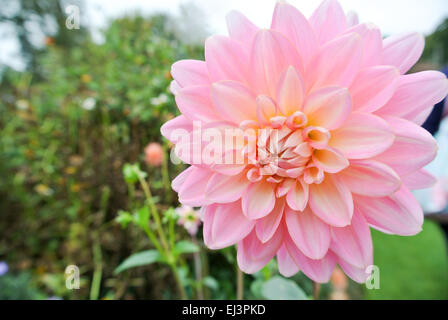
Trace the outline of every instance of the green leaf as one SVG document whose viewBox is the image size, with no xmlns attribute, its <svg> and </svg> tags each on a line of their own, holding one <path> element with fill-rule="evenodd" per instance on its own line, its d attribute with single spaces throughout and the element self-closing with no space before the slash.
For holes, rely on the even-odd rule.
<svg viewBox="0 0 448 320">
<path fill-rule="evenodd" d="M 207 276 L 202 279 L 202 283 L 209 288 L 213 290 L 217 290 L 219 288 L 219 284 L 217 280 L 214 278 L 210 276 Z"/>
<path fill-rule="evenodd" d="M 134 215 L 135 222 L 142 228 L 145 229 L 148 225 L 150 214 L 149 208 L 145 206 L 137 210 Z"/>
<path fill-rule="evenodd" d="M 193 242 L 187 241 L 180 241 L 178 242 L 177 242 L 174 248 L 174 252 L 177 254 L 193 253 L 198 252 L 199 252 L 200 249 L 198 245 L 194 244 Z"/>
<path fill-rule="evenodd" d="M 138 182 L 140 177 L 144 178 L 148 175 L 143 171 L 141 170 L 138 164 L 130 164 L 126 163 L 123 167 L 123 175 L 126 182 L 130 184 L 134 184 Z"/>
<path fill-rule="evenodd" d="M 118 215 L 115 220 L 124 228 L 126 228 L 129 223 L 132 222 L 133 218 L 131 214 L 128 212 L 120 210 L 118 213 Z"/>
<path fill-rule="evenodd" d="M 306 294 L 303 291 L 296 283 L 291 280 L 285 279 L 279 276 L 275 276 L 263 284 L 261 291 L 263 297 L 269 300 L 307 300 Z"/>
<path fill-rule="evenodd" d="M 114 272 L 115 275 L 120 273 L 125 270 L 136 267 L 148 265 L 157 262 L 162 262 L 163 258 L 157 250 L 149 250 L 137 253 L 130 256 L 117 267 Z"/>
</svg>

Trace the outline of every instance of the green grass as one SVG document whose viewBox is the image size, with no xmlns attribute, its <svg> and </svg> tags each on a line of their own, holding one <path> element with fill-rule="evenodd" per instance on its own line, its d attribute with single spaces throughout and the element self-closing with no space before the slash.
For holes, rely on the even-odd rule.
<svg viewBox="0 0 448 320">
<path fill-rule="evenodd" d="M 380 269 L 380 290 L 366 290 L 366 299 L 448 299 L 448 267 L 447 250 L 444 237 L 442 232 L 438 225 L 427 220 L 424 225 L 423 230 L 419 235 L 412 237 L 404 237 L 388 235 L 372 230 L 372 234 L 374 242 L 375 263 Z"/>
</svg>

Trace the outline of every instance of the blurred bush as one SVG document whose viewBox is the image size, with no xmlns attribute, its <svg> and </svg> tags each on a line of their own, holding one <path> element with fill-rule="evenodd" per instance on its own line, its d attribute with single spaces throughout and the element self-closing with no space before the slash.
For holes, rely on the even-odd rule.
<svg viewBox="0 0 448 320">
<path fill-rule="evenodd" d="M 127 189 L 121 173 L 124 162 L 142 162 L 144 146 L 149 142 L 160 141 L 160 125 L 175 115 L 176 111 L 174 100 L 168 89 L 171 79 L 169 71 L 173 62 L 184 57 L 201 58 L 203 47 L 183 44 L 175 32 L 169 28 L 169 19 L 161 14 L 150 18 L 130 17 L 113 21 L 104 34 L 104 43 L 96 44 L 87 38 L 83 43 L 69 49 L 48 40 L 45 54 L 39 56 L 40 76 L 36 77 L 34 73 L 8 70 L 3 74 L 0 91 L 0 208 L 2 222 L 0 226 L 0 256 L 19 269 L 32 269 L 47 287 L 50 292 L 57 291 L 57 286 L 65 286 L 63 277 L 58 281 L 44 281 L 51 274 L 62 275 L 66 265 L 74 263 L 80 265 L 82 274 L 87 280 L 95 268 L 92 249 L 94 236 L 100 237 L 105 280 L 109 278 L 117 264 L 147 241 L 131 230 L 123 231 L 113 221 L 118 210 L 127 206 Z M 166 206 L 175 205 L 175 197 L 162 189 L 161 172 L 156 168 L 147 168 L 152 181 L 155 197 Z M 82 290 L 73 293 L 75 297 L 86 297 L 89 293 Z M 182 168 L 169 168 L 173 178 Z M 143 289 L 132 296 L 141 297 L 147 290 Z"/>
</svg>

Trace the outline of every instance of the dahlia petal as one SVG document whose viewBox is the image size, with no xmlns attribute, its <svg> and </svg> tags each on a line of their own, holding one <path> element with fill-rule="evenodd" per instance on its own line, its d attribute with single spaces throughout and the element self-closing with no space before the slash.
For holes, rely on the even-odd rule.
<svg viewBox="0 0 448 320">
<path fill-rule="evenodd" d="M 256 99 L 257 111 L 257 115 L 259 122 L 265 124 L 269 124 L 272 117 L 273 119 L 277 114 L 277 108 L 274 101 L 269 97 L 264 95 L 259 95 Z"/>
<path fill-rule="evenodd" d="M 383 64 L 396 66 L 402 74 L 404 74 L 411 69 L 411 68 L 419 59 L 423 52 L 425 41 L 423 35 L 416 33 L 409 33 L 405 34 L 388 37 L 383 42 L 384 51 L 383 49 L 382 62 Z"/>
<path fill-rule="evenodd" d="M 394 143 L 394 135 L 387 122 L 375 115 L 359 113 L 352 113 L 344 124 L 338 129 L 331 132 L 332 137 L 329 143 L 330 146 L 340 151 L 347 159 L 366 159 L 377 155 L 388 149 Z"/>
<path fill-rule="evenodd" d="M 382 63 L 383 41 L 380 29 L 374 25 L 370 23 L 366 23 L 362 24 L 359 24 L 346 30 L 345 33 L 356 33 L 360 36 L 362 40 L 363 50 L 363 55 L 361 65 L 362 68 L 379 65 L 383 64 Z"/>
<path fill-rule="evenodd" d="M 359 160 L 350 162 L 350 166 L 339 174 L 340 178 L 350 190 L 353 193 L 366 196 L 375 197 L 382 197 L 390 195 L 398 191 L 401 185 L 400 177 L 388 166 L 380 162 L 372 160 Z"/>
<path fill-rule="evenodd" d="M 184 183 L 187 179 L 191 172 L 194 171 L 194 167 L 192 166 L 190 166 L 179 174 L 176 178 L 174 178 L 171 184 L 172 187 L 175 192 L 179 192 L 180 189 Z"/>
<path fill-rule="evenodd" d="M 271 213 L 265 217 L 260 219 L 256 223 L 256 228 L 255 226 L 257 236 L 259 240 L 263 243 L 265 243 L 271 239 L 277 230 L 279 226 L 282 219 L 285 206 L 285 201 L 279 198 L 276 202 L 275 206 Z"/>
<path fill-rule="evenodd" d="M 232 80 L 247 83 L 248 79 L 248 72 L 249 56 L 247 51 L 240 42 L 224 36 L 213 36 L 208 38 L 205 44 L 205 58 L 211 82 L 215 82 L 223 80 Z"/>
<path fill-rule="evenodd" d="M 182 185 L 178 193 L 179 195 L 179 202 L 186 205 L 195 206 L 201 206 L 209 204 L 210 200 L 205 197 L 205 188 L 208 182 L 212 175 L 209 170 L 197 167 L 193 167 L 193 168 L 187 178 Z"/>
<path fill-rule="evenodd" d="M 241 13 L 237 11 L 231 11 L 226 18 L 228 31 L 231 38 L 242 43 L 245 48 L 250 51 L 254 39 L 257 32 L 258 32 L 259 28 L 253 24 L 250 20 Z"/>
<path fill-rule="evenodd" d="M 431 174 L 427 171 L 423 169 L 422 169 L 420 170 L 419 170 L 402 177 L 403 184 L 411 190 L 414 190 L 430 188 L 434 186 L 437 182 L 437 179 Z"/>
<path fill-rule="evenodd" d="M 330 86 L 350 87 L 360 67 L 362 59 L 362 38 L 356 33 L 352 33 L 342 36 L 331 41 L 322 46 L 317 54 L 312 59 L 307 69 L 306 77 L 307 93 L 323 87 Z"/>
<path fill-rule="evenodd" d="M 353 111 L 370 113 L 379 109 L 387 103 L 393 96 L 398 85 L 400 75 L 398 71 L 395 67 L 387 66 L 377 66 L 364 69 L 359 72 L 350 90 L 353 100 Z"/>
<path fill-rule="evenodd" d="M 256 120 L 257 118 L 256 109 L 257 111 L 256 102 L 256 96 L 244 85 L 235 81 L 222 81 L 213 83 L 211 93 L 213 102 L 222 117 L 236 124 L 240 124 L 242 121 L 249 120 Z"/>
<path fill-rule="evenodd" d="M 304 255 L 311 259 L 321 259 L 326 255 L 329 248 L 331 239 L 330 234 L 330 227 L 319 219 L 309 208 L 302 212 L 294 211 L 288 208 L 285 213 L 285 222 L 292 240 Z"/>
<path fill-rule="evenodd" d="M 263 181 L 259 181 L 261 182 L 251 184 L 246 190 L 242 198 L 242 206 L 244 214 L 251 220 L 258 219 L 262 218 L 266 216 L 273 210 L 276 200 L 274 192 L 272 187 L 269 182 Z"/>
<path fill-rule="evenodd" d="M 281 224 L 275 235 L 266 243 L 262 243 L 258 238 L 254 229 L 247 237 L 238 243 L 237 254 L 237 260 L 239 268 L 245 273 L 252 274 L 262 269 L 275 255 L 282 244 L 284 231 Z"/>
<path fill-rule="evenodd" d="M 308 202 L 309 192 L 309 186 L 300 179 L 298 180 L 297 180 L 295 184 L 289 191 L 286 198 L 287 200 L 288 206 L 292 209 L 298 211 L 303 211 L 305 208 Z"/>
<path fill-rule="evenodd" d="M 214 204 L 206 207 L 204 215 L 204 241 L 208 248 L 215 250 L 224 248 L 233 245 L 246 237 L 253 229 L 255 225 L 255 221 L 248 220 L 242 213 L 240 201 L 232 203 L 216 205 Z"/>
<path fill-rule="evenodd" d="M 283 115 L 289 116 L 293 115 L 297 111 L 301 110 L 304 98 L 304 85 L 303 81 L 301 77 L 294 68 L 295 67 L 290 66 L 283 74 L 280 79 L 277 91 L 276 99 L 279 108 Z"/>
<path fill-rule="evenodd" d="M 313 163 L 324 171 L 330 173 L 337 173 L 343 170 L 349 166 L 349 162 L 337 149 L 327 148 L 319 150 L 314 150 L 312 157 Z"/>
<path fill-rule="evenodd" d="M 355 213 L 352 218 L 351 225 L 341 228 L 332 227 L 331 232 L 332 238 L 331 249 L 334 253 L 347 262 L 352 265 L 359 268 L 365 268 L 373 263 L 373 246 L 369 226 L 361 214 Z"/>
<path fill-rule="evenodd" d="M 170 141 L 174 143 L 176 143 L 180 137 L 180 136 L 176 134 L 176 132 L 181 133 L 182 130 L 185 133 L 190 133 L 193 129 L 192 122 L 186 117 L 182 115 L 179 116 L 167 122 L 161 127 L 161 131 L 162 135 Z"/>
<path fill-rule="evenodd" d="M 276 196 L 279 198 L 285 196 L 291 189 L 295 184 L 296 183 L 295 179 L 286 179 L 278 185 L 276 192 Z"/>
<path fill-rule="evenodd" d="M 358 283 L 362 284 L 366 282 L 369 276 L 370 275 L 366 272 L 366 268 L 359 268 L 352 265 L 351 265 L 342 259 L 338 259 L 338 263 L 344 272 L 345 273 L 353 280 Z"/>
<path fill-rule="evenodd" d="M 297 264 L 296 264 L 286 248 L 287 247 L 283 244 L 280 248 L 277 253 L 278 268 L 281 275 L 285 277 L 290 277 L 294 275 L 299 272 L 299 268 Z"/>
<path fill-rule="evenodd" d="M 423 218 L 423 212 L 418 202 L 409 190 L 404 185 L 396 193 L 390 196 L 381 198 L 370 198 L 362 196 L 355 196 L 354 198 L 357 211 L 362 214 L 370 226 L 383 232 L 393 234 L 404 236 L 409 236 L 418 234 L 422 230 Z"/>
<path fill-rule="evenodd" d="M 206 63 L 204 61 L 194 60 L 180 60 L 173 64 L 171 68 L 171 73 L 173 77 L 181 87 L 203 85 L 209 85 L 210 83 L 207 67 Z"/>
<path fill-rule="evenodd" d="M 170 92 L 174 95 L 177 95 L 182 88 L 178 82 L 174 80 L 172 80 L 169 87 Z"/>
<path fill-rule="evenodd" d="M 310 190 L 309 203 L 312 210 L 319 218 L 330 225 L 337 227 L 343 227 L 349 225 L 353 214 L 353 203 L 352 194 L 345 184 L 343 184 L 335 175 L 326 175 L 325 178 L 321 184 L 314 184 L 310 185 Z"/>
<path fill-rule="evenodd" d="M 311 26 L 305 16 L 293 6 L 286 3 L 282 3 L 278 2 L 275 9 L 272 21 L 271 28 L 280 32 L 284 35 L 294 44 L 302 59 L 305 66 L 309 63 L 310 59 L 314 55 L 318 48 L 317 39 Z"/>
<path fill-rule="evenodd" d="M 265 94 L 274 98 L 276 91 L 278 82 L 282 74 L 289 66 L 293 66 L 299 74 L 303 74 L 303 67 L 301 59 L 296 50 L 288 39 L 278 32 L 271 30 L 261 30 L 257 33 L 251 53 L 250 73 L 254 90 L 258 94 Z"/>
<path fill-rule="evenodd" d="M 359 23 L 359 19 L 358 14 L 354 11 L 349 11 L 347 14 L 347 25 L 348 27 L 352 27 L 358 25 Z"/>
<path fill-rule="evenodd" d="M 331 40 L 344 31 L 347 27 L 347 22 L 345 14 L 341 6 L 338 1 L 334 0 L 324 0 L 321 4 L 315 11 L 310 18 L 310 23 L 314 30 L 317 38 L 320 44 L 323 44 Z"/>
<path fill-rule="evenodd" d="M 285 240 L 284 242 L 289 254 L 300 269 L 305 275 L 314 281 L 318 283 L 325 283 L 329 282 L 331 275 L 333 270 L 336 265 L 337 260 L 335 255 L 329 250 L 327 254 L 324 258 L 317 260 L 310 259 L 301 252 L 289 236 L 285 236 Z"/>
<path fill-rule="evenodd" d="M 438 147 L 436 142 L 429 132 L 417 125 L 409 121 L 397 118 L 389 117 L 384 118 L 387 120 L 393 130 L 396 137 L 394 142 L 390 148 L 376 157 L 375 159 L 388 165 L 397 173 L 401 176 L 406 175 L 422 168 L 433 160 L 436 156 Z"/>
<path fill-rule="evenodd" d="M 232 176 L 224 175 L 217 173 L 212 176 L 207 185 L 205 191 L 205 197 L 211 201 L 215 203 L 228 203 L 233 202 L 240 199 L 248 186 L 250 182 L 249 181 L 244 173 L 238 175 Z"/>
<path fill-rule="evenodd" d="M 314 92 L 306 99 L 304 107 L 304 112 L 307 116 L 308 120 L 308 125 L 322 127 L 332 131 L 342 125 L 347 118 L 351 111 L 352 105 L 352 100 L 349 91 L 345 88 L 332 86 L 321 89 Z"/>
<path fill-rule="evenodd" d="M 406 119 L 415 122 L 420 125 L 424 122 L 429 114 L 432 110 L 434 105 L 443 100 L 448 93 L 448 81 L 443 73 L 435 71 L 426 71 L 417 73 L 401 76 L 398 87 L 395 93 L 387 104 L 380 109 L 377 113 L 383 116 L 388 115 Z M 423 113 L 425 116 L 419 116 Z"/>
<path fill-rule="evenodd" d="M 211 100 L 210 93 L 210 86 L 192 86 L 188 87 L 182 88 L 179 92 L 175 97 L 176 102 L 179 109 L 184 116 L 191 120 L 195 120 L 207 122 L 220 120 L 220 117 L 217 113 L 215 108 Z"/>
</svg>

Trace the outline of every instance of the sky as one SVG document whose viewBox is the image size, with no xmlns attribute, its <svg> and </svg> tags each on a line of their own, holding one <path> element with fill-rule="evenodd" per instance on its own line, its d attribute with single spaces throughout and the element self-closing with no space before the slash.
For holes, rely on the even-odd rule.
<svg viewBox="0 0 448 320">
<path fill-rule="evenodd" d="M 100 30 L 105 27 L 110 19 L 137 12 L 146 15 L 156 12 L 167 12 L 178 16 L 180 5 L 194 5 L 202 11 L 209 32 L 213 34 L 226 34 L 225 15 L 232 10 L 238 10 L 242 12 L 256 24 L 261 27 L 269 27 L 273 10 L 275 6 L 276 0 L 86 0 L 86 7 L 81 14 L 81 19 L 88 21 L 94 35 L 99 38 Z M 448 0 L 339 0 L 345 11 L 356 11 L 362 22 L 372 22 L 379 26 L 384 34 L 390 35 L 410 31 L 416 31 L 429 35 L 448 15 Z M 17 44 L 11 40 L 6 41 L 2 39 L 0 45 L 0 63 L 4 63 L 20 69 L 20 63 L 17 59 Z M 321 0 L 289 0 L 288 2 L 294 5 L 308 17 L 313 11 L 319 4 Z"/>
</svg>

